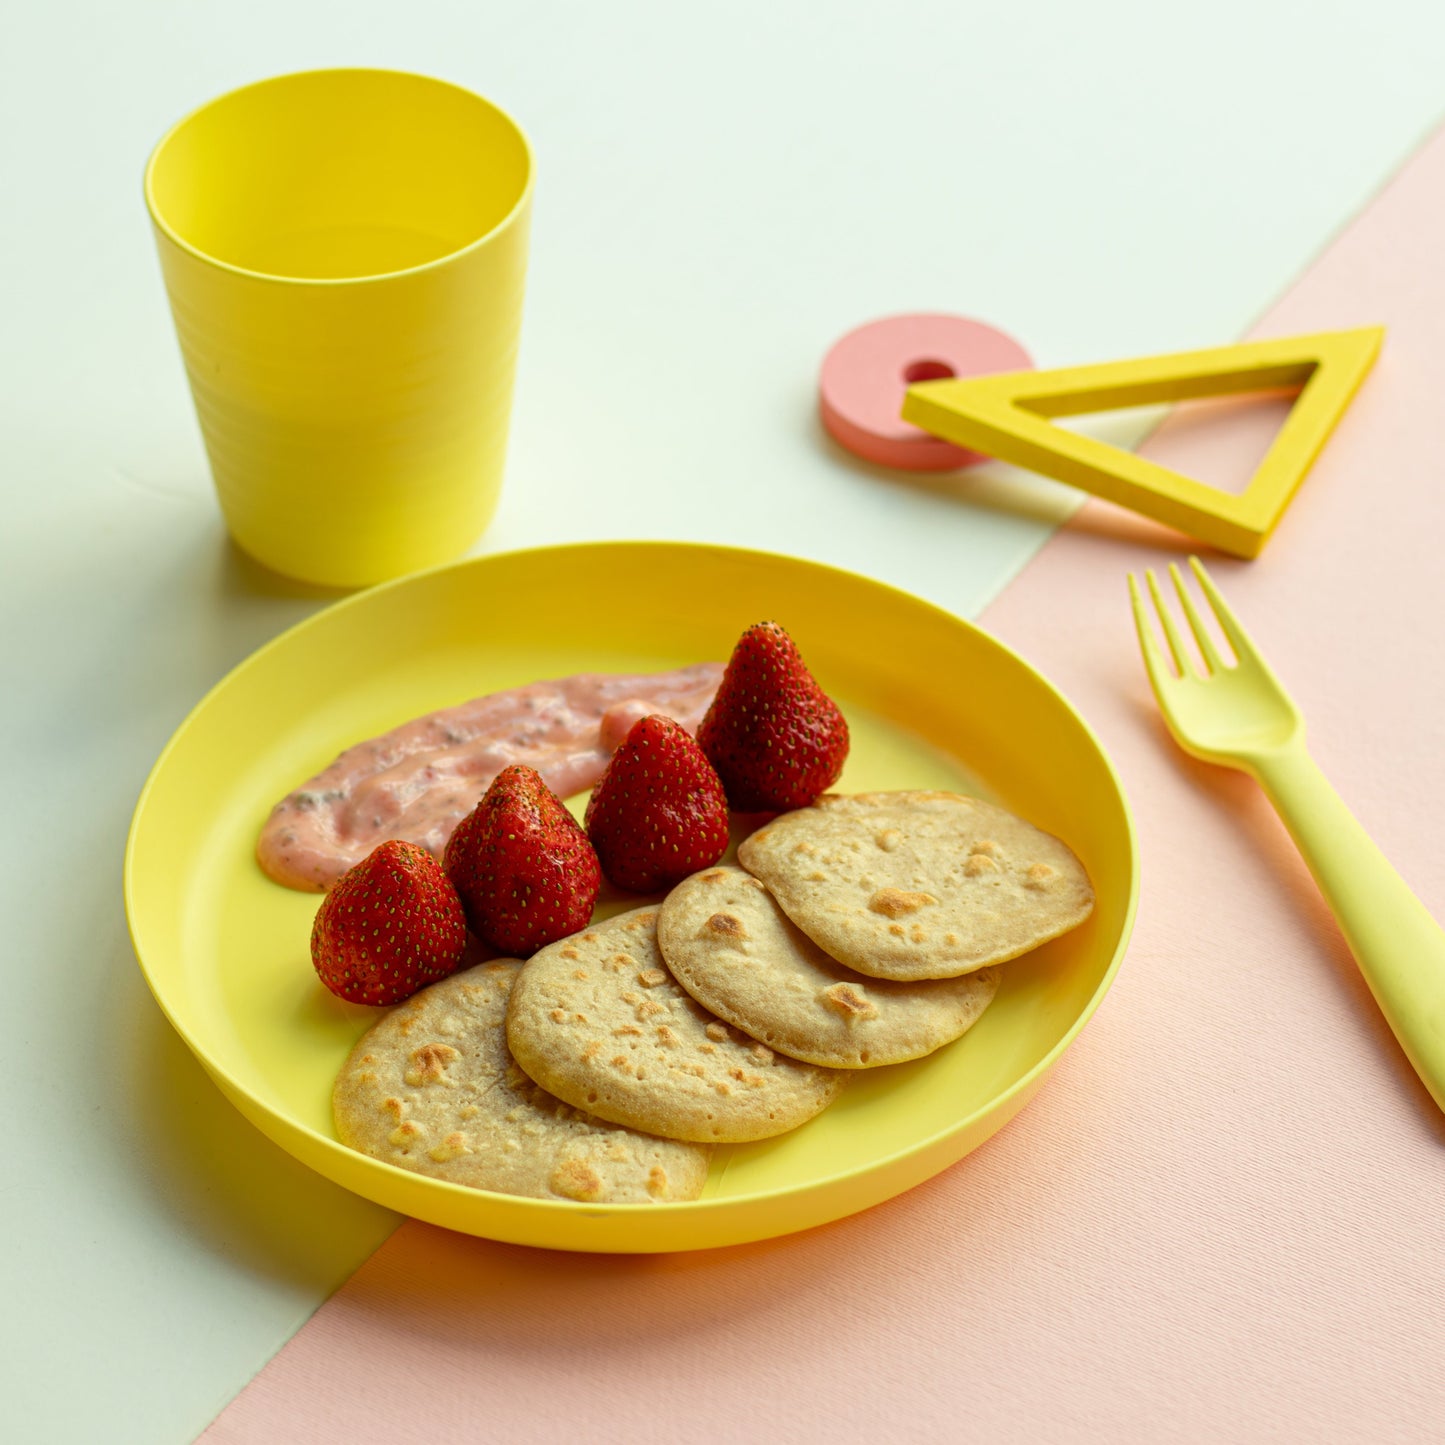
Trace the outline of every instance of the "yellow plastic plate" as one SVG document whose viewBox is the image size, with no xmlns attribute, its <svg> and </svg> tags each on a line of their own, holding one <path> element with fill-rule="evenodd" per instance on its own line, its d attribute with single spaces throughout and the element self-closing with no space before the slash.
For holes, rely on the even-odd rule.
<svg viewBox="0 0 1445 1445">
<path fill-rule="evenodd" d="M 972 625 L 906 594 L 852 574 L 782 556 L 700 545 L 601 542 L 492 556 L 412 577 L 353 597 L 293 628 L 242 663 L 195 708 L 161 755 L 138 801 L 126 852 L 125 899 L 133 940 L 150 988 L 172 1023 L 240 1112 L 298 1159 L 351 1190 L 410 1216 L 496 1240 L 583 1251 L 654 1252 L 727 1245 L 801 1230 L 874 1205 L 932 1176 L 989 1138 L 1027 1102 L 1102 998 L 1122 957 L 1135 907 L 1138 868 L 1130 819 L 1118 781 L 1096 739 L 1062 697 L 1023 661 Z M 330 1110 L 331 1083 L 349 1048 L 377 1014 L 335 999 L 317 982 L 309 961 L 309 928 L 320 899 L 272 884 L 253 861 L 254 839 L 272 804 L 351 744 L 429 710 L 527 681 L 587 670 L 649 670 L 726 657 L 740 632 L 765 617 L 786 625 L 821 683 L 843 706 L 855 739 L 840 791 L 940 787 L 981 792 L 1066 840 L 1082 858 L 1097 888 L 1097 910 L 1084 927 L 1005 967 L 998 998 L 970 1034 L 921 1062 L 858 1073 L 836 1104 L 802 1129 L 770 1141 L 718 1149 L 703 1199 L 679 1204 L 600 1206 L 499 1196 L 428 1179 L 357 1154 L 335 1141 Z"/>
</svg>

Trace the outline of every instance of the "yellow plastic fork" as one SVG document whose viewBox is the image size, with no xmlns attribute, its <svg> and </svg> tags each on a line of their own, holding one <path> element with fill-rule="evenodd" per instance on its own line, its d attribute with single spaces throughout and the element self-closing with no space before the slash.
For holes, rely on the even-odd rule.
<svg viewBox="0 0 1445 1445">
<path fill-rule="evenodd" d="M 1152 570 L 1145 576 L 1174 664 L 1172 669 L 1156 638 L 1137 579 L 1128 577 L 1134 616 L 1149 678 L 1167 725 L 1181 748 L 1200 759 L 1245 771 L 1260 783 L 1297 845 L 1343 933 L 1362 974 L 1399 1043 L 1437 1104 L 1445 1110 L 1445 933 L 1380 852 L 1307 753 L 1303 717 L 1222 598 L 1198 558 L 1189 562 L 1238 661 L 1225 663 L 1174 564 L 1168 569 L 1205 666 L 1202 674 L 1193 663 Z"/>
</svg>

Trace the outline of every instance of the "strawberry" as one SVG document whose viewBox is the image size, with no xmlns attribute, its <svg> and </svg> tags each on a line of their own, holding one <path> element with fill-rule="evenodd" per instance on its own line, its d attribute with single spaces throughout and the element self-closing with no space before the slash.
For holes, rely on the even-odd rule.
<svg viewBox="0 0 1445 1445">
<path fill-rule="evenodd" d="M 326 896 L 316 914 L 311 935 L 311 958 L 321 980 L 333 993 L 352 1002 L 378 1006 L 394 1004 L 455 971 L 461 962 L 467 938 L 461 902 L 437 861 L 417 844 L 389 839 L 349 870 Z"/>
<path fill-rule="evenodd" d="M 587 925 L 602 881 L 597 857 L 582 828 L 533 768 L 512 764 L 497 775 L 476 808 L 457 826 L 445 850 L 444 868 L 459 892 L 468 922 L 479 938 L 505 954 L 524 956 Z"/>
<path fill-rule="evenodd" d="M 840 711 L 812 677 L 791 638 L 779 624 L 767 620 L 748 629 L 736 644 L 714 699 L 697 730 L 697 741 L 723 781 L 731 807 L 744 812 L 789 810 L 807 806 L 839 779 L 849 748 L 848 727 Z"/>
<path fill-rule="evenodd" d="M 652 714 L 635 722 L 591 795 L 585 817 L 587 830 L 608 879 L 620 888 L 645 893 L 665 889 L 718 860 L 728 846 L 728 805 L 721 781 L 692 737 L 674 719 Z"/>
</svg>

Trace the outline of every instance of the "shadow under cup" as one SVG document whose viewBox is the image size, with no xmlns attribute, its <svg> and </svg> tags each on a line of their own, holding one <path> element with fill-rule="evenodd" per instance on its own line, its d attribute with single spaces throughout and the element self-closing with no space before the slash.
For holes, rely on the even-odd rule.
<svg viewBox="0 0 1445 1445">
<path fill-rule="evenodd" d="M 460 556 L 490 522 L 501 488 L 524 287 L 532 166 L 528 142 L 514 121 L 487 100 L 448 83 L 399 71 L 331 70 L 279 77 L 219 97 L 178 124 L 155 148 L 144 182 L 165 283 L 222 510 L 234 540 L 260 562 L 286 575 L 336 587 L 368 584 Z"/>
</svg>

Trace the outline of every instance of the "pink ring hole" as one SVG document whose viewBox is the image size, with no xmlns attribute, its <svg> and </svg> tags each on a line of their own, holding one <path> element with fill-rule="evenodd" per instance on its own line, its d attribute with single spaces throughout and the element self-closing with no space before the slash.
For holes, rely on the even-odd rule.
<svg viewBox="0 0 1445 1445">
<path fill-rule="evenodd" d="M 958 375 L 954 368 L 945 362 L 934 359 L 921 359 L 911 363 L 903 369 L 902 375 L 905 382 L 910 385 L 921 382 L 954 378 Z"/>
</svg>

